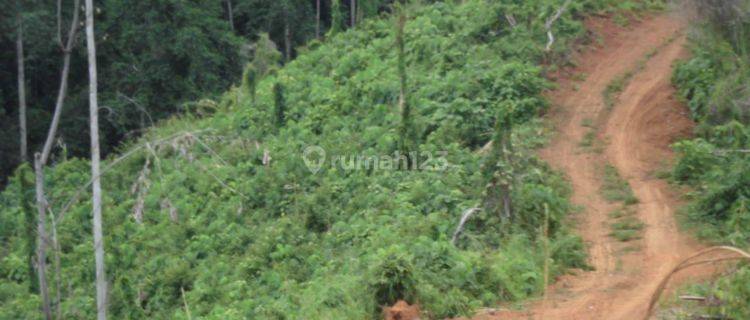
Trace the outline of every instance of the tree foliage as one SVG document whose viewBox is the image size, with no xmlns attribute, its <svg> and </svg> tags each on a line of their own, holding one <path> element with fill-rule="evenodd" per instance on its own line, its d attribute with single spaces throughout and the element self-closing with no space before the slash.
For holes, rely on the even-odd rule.
<svg viewBox="0 0 750 320">
<path fill-rule="evenodd" d="M 230 26 L 226 1 L 194 1 L 172 0 L 139 1 L 131 0 L 97 0 L 96 5 L 98 58 L 101 62 L 100 71 L 103 153 L 113 152 L 122 141 L 139 135 L 147 128 L 172 115 L 184 111 L 184 103 L 206 97 L 215 97 L 239 80 L 245 64 L 253 59 L 253 47 L 279 47 L 284 51 L 286 20 L 290 30 L 290 51 L 294 57 L 297 51 L 315 37 L 315 1 L 305 0 L 233 0 L 234 29 Z M 61 55 L 57 40 L 56 6 L 54 1 L 26 0 L 19 1 L 25 28 L 25 43 L 29 109 L 28 120 L 29 146 L 32 151 L 38 149 L 44 138 L 53 109 L 58 86 Z M 0 6 L 0 92 L 0 151 L 11 156 L 19 149 L 15 55 L 16 23 L 15 15 L 18 11 L 13 1 L 3 1 Z M 79 32 L 78 45 L 72 54 L 71 77 L 58 140 L 72 156 L 88 155 L 88 139 L 80 133 L 87 130 L 86 111 L 86 60 L 82 36 Z M 388 0 L 374 0 L 361 7 L 364 17 L 374 17 L 387 8 Z M 4 181 L 19 163 L 18 157 L 9 156 L 0 158 L 0 182 Z M 330 1 L 322 1 L 322 27 L 329 27 L 332 14 Z M 72 1 L 62 1 L 63 30 L 72 15 Z M 348 15 L 348 5 L 346 1 L 337 8 L 339 15 Z M 262 75 L 265 71 L 262 66 L 256 65 Z M 62 148 L 58 146 L 54 149 L 58 154 Z M 348 27 L 342 24 L 340 30 Z"/>
</svg>

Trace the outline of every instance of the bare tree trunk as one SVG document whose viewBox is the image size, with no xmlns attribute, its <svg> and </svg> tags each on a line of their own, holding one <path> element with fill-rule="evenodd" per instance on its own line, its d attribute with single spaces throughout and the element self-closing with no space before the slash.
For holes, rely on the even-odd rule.
<svg viewBox="0 0 750 320">
<path fill-rule="evenodd" d="M 48 288 L 46 276 L 46 246 L 47 242 L 46 231 L 46 211 L 47 203 L 44 197 L 44 184 L 43 165 L 41 161 L 41 155 L 36 152 L 34 164 L 36 178 L 36 197 L 38 217 L 37 226 L 37 260 L 38 278 L 40 293 L 42 300 L 42 309 L 46 320 L 51 320 L 52 316 L 50 306 L 50 299 L 48 293 Z"/>
<path fill-rule="evenodd" d="M 233 13 L 233 9 L 232 0 L 227 0 L 228 18 L 230 26 L 230 28 L 233 32 L 235 29 L 235 27 Z"/>
<path fill-rule="evenodd" d="M 72 49 L 75 43 L 76 35 L 78 31 L 80 0 L 75 0 L 74 7 L 75 8 L 66 44 L 63 46 L 60 32 L 58 36 L 63 53 L 63 68 L 61 74 L 61 80 L 52 121 L 48 133 L 41 155 L 41 164 L 45 165 L 49 157 L 59 123 L 60 118 L 67 92 L 68 81 L 68 77 L 70 66 L 70 57 Z M 58 0 L 58 26 L 61 20 L 60 4 L 61 0 Z"/>
<path fill-rule="evenodd" d="M 47 138 L 44 145 L 41 153 L 36 153 L 34 157 L 36 203 L 38 212 L 37 233 L 37 264 L 39 284 L 39 290 L 42 297 L 42 309 L 47 320 L 51 320 L 51 314 L 48 288 L 46 280 L 46 245 L 47 237 L 46 233 L 45 212 L 47 205 L 46 198 L 44 192 L 44 173 L 43 169 L 48 159 L 56 134 L 63 105 L 67 90 L 67 84 L 70 65 L 70 57 L 71 51 L 74 45 L 79 22 L 79 14 L 80 0 L 75 0 L 73 7 L 74 11 L 68 36 L 67 42 L 63 47 L 61 31 L 59 28 L 62 19 L 61 14 L 61 0 L 58 0 L 57 5 L 58 39 L 59 44 L 63 50 L 63 68 L 61 74 L 61 81 L 52 122 L 49 129 Z"/>
<path fill-rule="evenodd" d="M 23 25 L 21 16 L 20 5 L 18 5 L 17 20 L 17 55 L 18 77 L 18 88 L 19 110 L 19 125 L 20 147 L 20 161 L 23 162 L 27 161 L 28 152 L 27 141 L 26 108 L 25 75 L 23 36 Z"/>
<path fill-rule="evenodd" d="M 284 35 L 285 49 L 285 61 L 288 62 L 291 60 L 291 30 L 289 18 L 289 8 L 287 4 L 285 4 L 284 11 L 284 31 L 285 37 Z"/>
<path fill-rule="evenodd" d="M 546 20 L 545 24 L 545 28 L 547 32 L 548 41 L 545 47 L 545 51 L 550 51 L 553 44 L 555 40 L 554 36 L 552 32 L 552 26 L 557 19 L 559 19 L 564 12 L 567 8 L 571 1 L 572 0 L 566 0 L 564 4 L 557 10 L 553 16 Z"/>
<path fill-rule="evenodd" d="M 511 193 L 514 180 L 513 163 L 512 127 L 512 121 L 509 114 L 507 117 L 504 133 L 505 137 L 503 139 L 504 147 L 503 145 L 504 152 L 503 150 L 504 161 L 509 168 L 510 172 L 510 177 L 500 186 L 503 193 L 503 214 L 506 219 L 513 219 L 513 209 Z"/>
<path fill-rule="evenodd" d="M 404 6 L 399 6 L 398 11 L 396 35 L 398 74 L 400 83 L 398 107 L 401 114 L 401 123 L 399 128 L 400 144 L 400 150 L 405 156 L 407 160 L 406 166 L 401 169 L 409 170 L 413 158 L 410 152 L 414 146 L 412 144 L 411 125 L 412 127 L 411 112 L 411 107 L 407 95 L 408 91 L 407 84 L 406 59 L 405 48 L 404 31 L 407 17 Z"/>
<path fill-rule="evenodd" d="M 107 299 L 107 285 L 104 261 L 104 243 L 102 231 L 102 194 L 100 178 L 100 160 L 98 114 L 97 83 L 96 48 L 95 44 L 94 31 L 93 0 L 85 0 L 86 18 L 85 20 L 89 77 L 90 126 L 91 144 L 91 168 L 93 181 L 92 186 L 93 221 L 93 231 L 96 272 L 97 320 L 106 320 Z"/>
<path fill-rule="evenodd" d="M 56 295 L 55 297 L 56 315 L 56 319 L 58 320 L 62 319 L 61 296 L 61 275 L 60 252 L 60 247 L 57 234 L 57 230 L 56 219 L 51 210 L 49 210 L 50 214 L 51 230 L 52 234 L 51 243 L 53 248 L 54 258 L 55 282 Z"/>
<path fill-rule="evenodd" d="M 356 24 L 356 0 L 350 0 L 350 17 L 351 23 L 350 21 L 351 27 L 354 27 Z"/>
<path fill-rule="evenodd" d="M 321 16 L 321 0 L 316 0 L 316 39 L 318 39 L 320 38 L 320 34 Z"/>
</svg>

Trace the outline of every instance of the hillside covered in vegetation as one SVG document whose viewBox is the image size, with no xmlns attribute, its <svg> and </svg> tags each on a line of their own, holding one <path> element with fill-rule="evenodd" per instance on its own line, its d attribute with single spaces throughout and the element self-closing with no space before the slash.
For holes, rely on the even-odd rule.
<svg viewBox="0 0 750 320">
<path fill-rule="evenodd" d="M 682 154 L 671 173 L 674 180 L 695 189 L 690 195 L 691 203 L 685 210 L 685 219 L 688 225 L 702 237 L 712 242 L 746 248 L 750 242 L 750 93 L 747 85 L 750 78 L 750 44 L 747 35 L 750 30 L 750 1 L 705 2 L 692 1 L 697 19 L 691 34 L 692 58 L 679 64 L 674 73 L 673 81 L 690 108 L 692 116 L 698 124 L 695 138 L 677 143 L 674 148 Z M 746 266 L 729 276 L 701 289 L 703 295 L 714 297 L 720 302 L 709 311 L 722 317 L 741 319 L 750 318 L 750 308 L 747 303 L 750 299 L 750 270 Z"/>
<path fill-rule="evenodd" d="M 378 319 L 381 307 L 401 299 L 420 304 L 429 319 L 471 314 L 479 307 L 526 298 L 542 291 L 546 281 L 570 268 L 586 268 L 583 243 L 568 231 L 566 216 L 571 212 L 566 181 L 535 156 L 534 149 L 544 144 L 547 130 L 538 117 L 548 105 L 541 93 L 552 86 L 542 72 L 565 62 L 564 55 L 573 42 L 586 36 L 581 20 L 586 13 L 607 9 L 609 1 L 573 0 L 551 27 L 556 41 L 548 52 L 545 22 L 558 12 L 563 0 L 507 1 L 470 0 L 407 4 L 391 15 L 366 20 L 346 32 L 331 31 L 325 41 L 313 41 L 299 50 L 297 58 L 281 67 L 281 55 L 267 37 L 260 36 L 253 62 L 245 68 L 242 82 L 217 98 L 186 104 L 185 114 L 162 121 L 137 140 L 128 142 L 104 162 L 102 182 L 109 313 L 116 319 Z M 47 171 L 50 285 L 53 307 L 63 319 L 91 319 L 96 314 L 88 160 L 64 157 Z M 19 167 L 0 196 L 0 319 L 41 319 L 39 290 L 32 261 L 35 254 L 34 174 L 27 165 Z M 498 184 L 507 187 L 512 210 L 491 210 Z M 309 170 L 306 150 L 325 151 L 326 157 L 319 170 Z M 359 165 L 358 159 L 404 158 L 407 165 Z M 467 220 L 462 232 L 455 232 L 465 213 Z"/>
</svg>

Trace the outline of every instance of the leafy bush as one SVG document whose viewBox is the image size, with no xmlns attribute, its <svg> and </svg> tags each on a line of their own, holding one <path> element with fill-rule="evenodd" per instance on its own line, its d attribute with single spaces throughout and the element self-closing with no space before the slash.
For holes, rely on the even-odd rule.
<svg viewBox="0 0 750 320">
<path fill-rule="evenodd" d="M 549 86 L 537 64 L 544 58 L 545 33 L 539 13 L 551 14 L 560 4 L 555 1 L 528 1 L 511 6 L 495 1 L 474 0 L 411 6 L 405 32 L 409 103 L 414 107 L 412 128 L 421 159 L 445 154 L 446 170 L 379 170 L 369 165 L 358 170 L 345 170 L 350 158 L 310 173 L 301 155 L 308 146 L 321 146 L 330 158 L 353 155 L 390 155 L 398 150 L 399 91 L 393 18 L 366 20 L 356 29 L 340 33 L 307 49 L 294 61 L 270 74 L 261 72 L 257 64 L 247 70 L 242 87 L 233 88 L 217 101 L 201 103 L 216 107 L 209 112 L 170 119 L 121 149 L 130 156 L 120 161 L 108 160 L 114 167 L 103 176 L 106 261 L 110 287 L 110 308 L 113 318 L 187 319 L 186 305 L 194 317 L 209 319 L 376 319 L 380 306 L 403 298 L 422 305 L 429 316 L 440 318 L 471 313 L 475 308 L 504 300 L 517 300 L 541 292 L 545 262 L 555 277 L 571 267 L 586 267 L 581 239 L 569 234 L 564 224 L 570 207 L 566 183 L 533 154 L 543 140 L 544 128 L 533 118 L 547 106 L 540 93 Z M 480 170 L 488 161 L 478 149 L 489 141 L 495 114 L 511 105 L 515 131 L 513 137 L 516 179 L 512 192 L 518 219 L 508 230 L 501 230 L 498 218 L 481 212 L 471 219 L 455 246 L 449 240 L 463 211 L 480 204 L 486 184 Z M 92 253 L 88 199 L 75 201 L 56 228 L 61 246 L 61 286 L 50 279 L 52 292 L 61 291 L 63 318 L 92 318 L 94 313 Z M 22 186 L 17 176 L 0 197 L 0 239 L 4 247 L 0 264 L 0 315 L 12 318 L 38 318 L 38 296 L 16 288 L 27 287 L 24 232 Z M 53 213 L 57 213 L 89 178 L 87 161 L 73 159 L 49 168 L 47 186 Z M 576 19 L 592 1 L 576 1 L 555 25 L 558 45 L 563 46 L 584 32 Z M 549 216 L 550 257 L 544 257 L 540 235 L 545 216 Z M 513 29 L 504 21 L 509 9 L 520 23 Z M 142 224 L 134 217 L 142 213 Z"/>
<path fill-rule="evenodd" d="M 750 73 L 747 41 L 745 35 L 748 29 L 747 0 L 718 3 L 699 1 L 693 2 L 702 18 L 691 40 L 694 57 L 678 65 L 672 78 L 681 97 L 686 100 L 693 117 L 698 123 L 696 131 L 697 138 L 677 143 L 674 147 L 680 156 L 672 172 L 672 177 L 677 181 L 692 186 L 695 190 L 691 195 L 692 200 L 685 210 L 688 223 L 701 235 L 715 242 L 724 243 L 746 248 L 750 242 L 750 155 L 747 151 L 750 147 L 750 93 L 746 88 Z M 745 265 L 734 275 L 716 281 L 715 288 L 705 293 L 719 298 L 718 308 L 710 308 L 711 313 L 728 318 L 749 318 L 747 303 L 750 299 L 748 269 Z"/>
</svg>

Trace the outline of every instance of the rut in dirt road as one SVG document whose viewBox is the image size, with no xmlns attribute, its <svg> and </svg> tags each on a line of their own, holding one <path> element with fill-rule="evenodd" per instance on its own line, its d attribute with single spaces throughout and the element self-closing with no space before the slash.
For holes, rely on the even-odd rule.
<svg viewBox="0 0 750 320">
<path fill-rule="evenodd" d="M 677 139 L 690 133 L 692 126 L 685 107 L 676 101 L 670 81 L 673 61 L 685 56 L 683 28 L 684 22 L 667 14 L 647 18 L 625 30 L 604 19 L 595 19 L 589 23 L 605 42 L 598 48 L 588 49 L 578 60 L 579 66 L 570 72 L 570 79 L 559 80 L 559 88 L 549 95 L 554 105 L 550 117 L 558 132 L 557 136 L 541 154 L 553 167 L 566 173 L 573 186 L 572 202 L 583 207 L 578 223 L 579 232 L 588 246 L 591 264 L 595 270 L 561 278 L 550 288 L 548 299 L 534 303 L 523 312 L 496 312 L 480 315 L 474 319 L 639 319 L 645 316 L 650 298 L 659 282 L 677 262 L 699 249 L 698 243 L 679 233 L 673 211 L 680 205 L 666 183 L 652 176 L 672 156 L 669 145 Z M 620 206 L 606 201 L 601 195 L 603 168 L 610 164 L 628 181 L 640 203 L 633 206 L 634 216 L 646 224 L 641 239 L 624 243 L 610 237 L 611 212 Z M 633 74 L 610 111 L 602 95 L 610 83 L 628 72 Z M 603 146 L 601 152 L 583 150 L 579 144 L 593 125 L 596 136 Z"/>
</svg>

